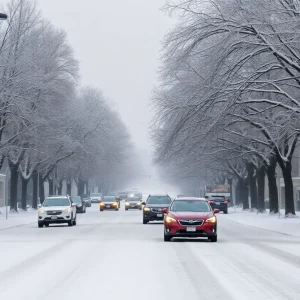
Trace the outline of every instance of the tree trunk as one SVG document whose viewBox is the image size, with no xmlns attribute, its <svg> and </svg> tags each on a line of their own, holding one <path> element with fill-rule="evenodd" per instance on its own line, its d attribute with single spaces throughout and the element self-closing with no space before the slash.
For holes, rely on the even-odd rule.
<svg viewBox="0 0 300 300">
<path fill-rule="evenodd" d="M 22 178 L 22 189 L 21 202 L 21 206 L 23 210 L 27 211 L 27 189 L 29 180 L 27 179 Z"/>
<path fill-rule="evenodd" d="M 42 204 L 44 202 L 45 198 L 44 184 L 44 180 L 42 175 L 39 175 L 39 193 L 40 203 Z"/>
<path fill-rule="evenodd" d="M 245 180 L 242 184 L 241 190 L 242 194 L 243 210 L 249 209 L 249 191 L 248 186 Z"/>
<path fill-rule="evenodd" d="M 236 186 L 235 199 L 235 204 L 238 205 L 242 204 L 241 188 L 240 180 L 239 179 Z"/>
<path fill-rule="evenodd" d="M 10 181 L 10 210 L 12 211 L 16 211 L 17 213 L 18 209 L 17 194 L 17 193 L 19 173 L 18 172 L 18 165 L 10 165 L 11 176 Z"/>
<path fill-rule="evenodd" d="M 275 214 L 279 212 L 278 190 L 276 179 L 276 171 L 277 161 L 275 157 L 270 159 L 270 164 L 267 168 L 266 171 L 268 179 L 269 195 L 269 197 L 270 213 L 274 213 Z"/>
<path fill-rule="evenodd" d="M 78 181 L 78 188 L 77 186 L 78 190 L 78 196 L 81 196 L 82 197 L 84 193 L 85 183 L 82 179 L 79 178 Z"/>
<path fill-rule="evenodd" d="M 32 195 L 33 195 L 32 202 L 32 208 L 37 209 L 38 205 L 38 175 L 36 171 L 34 171 L 32 175 L 32 184 L 33 182 L 32 187 L 33 192 Z"/>
<path fill-rule="evenodd" d="M 257 209 L 257 193 L 256 176 L 254 175 L 255 171 L 255 168 L 253 164 L 251 163 L 249 163 L 247 167 L 248 173 L 249 187 L 250 191 L 251 205 L 251 209 Z"/>
<path fill-rule="evenodd" d="M 53 179 L 49 177 L 48 179 L 49 187 L 49 195 L 54 195 L 54 183 Z"/>
<path fill-rule="evenodd" d="M 67 183 L 67 193 L 70 197 L 71 195 L 72 187 L 72 183 L 73 182 L 69 181 Z"/>
<path fill-rule="evenodd" d="M 58 195 L 62 195 L 63 184 L 63 180 L 60 180 L 59 182 L 58 191 Z"/>
<path fill-rule="evenodd" d="M 258 212 L 262 213 L 266 211 L 265 204 L 265 180 L 266 170 L 265 166 L 262 166 L 258 168 L 257 173 L 257 206 Z"/>
<path fill-rule="evenodd" d="M 286 161 L 282 170 L 285 186 L 285 214 L 286 216 L 291 214 L 294 215 L 295 215 L 294 195 L 293 190 L 292 170 L 292 168 L 291 161 L 287 162 Z"/>
</svg>

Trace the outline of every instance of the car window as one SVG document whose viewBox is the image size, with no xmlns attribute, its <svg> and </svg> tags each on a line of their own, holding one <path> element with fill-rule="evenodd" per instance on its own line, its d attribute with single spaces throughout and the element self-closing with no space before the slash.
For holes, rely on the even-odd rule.
<svg viewBox="0 0 300 300">
<path fill-rule="evenodd" d="M 101 194 L 98 194 L 94 193 L 96 194 L 91 194 L 91 197 L 101 197 Z"/>
<path fill-rule="evenodd" d="M 133 201 L 133 202 L 140 201 L 140 198 L 136 197 L 131 197 L 127 199 L 128 202 Z"/>
<path fill-rule="evenodd" d="M 116 200 L 116 198 L 114 197 L 105 196 L 103 199 L 104 202 L 115 202 Z"/>
<path fill-rule="evenodd" d="M 147 200 L 147 204 L 170 204 L 171 202 L 171 201 L 170 197 L 166 196 L 149 196 Z"/>
<path fill-rule="evenodd" d="M 211 200 L 217 200 L 224 201 L 225 199 L 225 197 L 221 196 L 213 196 L 212 195 Z"/>
<path fill-rule="evenodd" d="M 70 202 L 68 198 L 48 198 L 44 200 L 43 205 L 44 207 L 55 206 L 70 206 Z"/>
<path fill-rule="evenodd" d="M 74 197 L 72 197 L 72 201 L 76 203 L 80 203 L 81 202 L 81 198 L 78 196 Z"/>
<path fill-rule="evenodd" d="M 170 211 L 190 212 L 208 212 L 212 210 L 206 201 L 194 200 L 174 200 L 170 208 Z"/>
</svg>

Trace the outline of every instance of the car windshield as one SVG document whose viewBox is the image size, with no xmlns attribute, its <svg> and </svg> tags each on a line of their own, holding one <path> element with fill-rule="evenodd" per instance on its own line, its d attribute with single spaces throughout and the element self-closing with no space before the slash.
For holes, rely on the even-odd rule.
<svg viewBox="0 0 300 300">
<path fill-rule="evenodd" d="M 76 203 L 81 203 L 81 197 L 79 196 L 74 196 L 76 197 L 72 197 L 72 201 Z"/>
<path fill-rule="evenodd" d="M 170 197 L 166 196 L 149 196 L 147 200 L 147 204 L 170 204 L 171 202 L 171 201 Z"/>
<path fill-rule="evenodd" d="M 225 199 L 225 197 L 221 196 L 213 196 L 212 195 L 211 200 L 215 200 L 224 201 Z"/>
<path fill-rule="evenodd" d="M 129 202 L 135 202 L 140 201 L 140 198 L 136 197 L 131 197 L 126 200 Z"/>
<path fill-rule="evenodd" d="M 58 206 L 70 206 L 70 202 L 68 198 L 49 198 L 45 199 L 43 203 L 43 207 Z"/>
<path fill-rule="evenodd" d="M 91 197 L 101 197 L 101 194 L 97 193 L 93 194 L 91 194 Z"/>
<path fill-rule="evenodd" d="M 171 206 L 170 211 L 190 212 L 207 212 L 211 211 L 211 210 L 207 202 L 206 201 L 196 200 L 175 200 Z"/>
<path fill-rule="evenodd" d="M 116 200 L 116 198 L 115 197 L 105 196 L 103 199 L 104 202 L 115 202 Z"/>
</svg>

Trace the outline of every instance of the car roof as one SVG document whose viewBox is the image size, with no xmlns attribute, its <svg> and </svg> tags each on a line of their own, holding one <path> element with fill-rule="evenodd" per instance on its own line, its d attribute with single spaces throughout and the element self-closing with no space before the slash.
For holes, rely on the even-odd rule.
<svg viewBox="0 0 300 300">
<path fill-rule="evenodd" d="M 176 201 L 177 200 L 197 200 L 200 201 L 198 200 L 203 201 L 208 201 L 204 198 L 194 197 L 181 197 L 173 199 Z"/>
<path fill-rule="evenodd" d="M 46 198 L 51 198 L 51 199 L 55 198 L 59 199 L 64 198 L 70 199 L 69 198 L 68 196 L 59 196 L 55 195 L 57 196 L 49 196 Z"/>
<path fill-rule="evenodd" d="M 164 196 L 168 196 L 169 198 L 169 195 L 167 194 L 149 194 L 149 196 L 160 197 Z"/>
</svg>

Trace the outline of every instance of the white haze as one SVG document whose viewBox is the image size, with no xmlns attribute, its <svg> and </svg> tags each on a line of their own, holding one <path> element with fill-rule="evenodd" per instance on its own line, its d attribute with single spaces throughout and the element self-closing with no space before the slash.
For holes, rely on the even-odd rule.
<svg viewBox="0 0 300 300">
<path fill-rule="evenodd" d="M 160 42 L 171 26 L 173 21 L 160 10 L 166 0 L 153 0 L 149 1 L 133 0 L 122 1 L 118 0 L 101 1 L 97 0 L 87 0 L 83 1 L 73 0 L 38 0 L 38 6 L 42 11 L 43 16 L 48 19 L 57 27 L 62 28 L 67 32 L 69 41 L 74 49 L 76 58 L 80 61 L 81 73 L 81 84 L 94 86 L 102 89 L 105 95 L 113 101 L 122 115 L 124 121 L 128 127 L 141 158 L 145 172 L 140 181 L 131 184 L 145 191 L 160 192 L 169 192 L 175 188 L 166 186 L 159 179 L 151 162 L 151 144 L 148 132 L 148 128 L 151 117 L 149 106 L 149 98 L 153 87 L 157 81 L 157 72 L 161 46 Z"/>
</svg>

